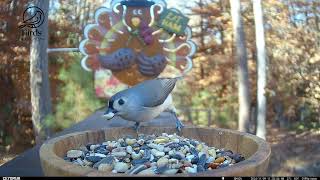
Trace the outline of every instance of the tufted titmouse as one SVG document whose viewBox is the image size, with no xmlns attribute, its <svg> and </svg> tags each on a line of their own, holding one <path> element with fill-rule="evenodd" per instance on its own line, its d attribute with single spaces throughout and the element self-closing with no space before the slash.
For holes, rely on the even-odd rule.
<svg viewBox="0 0 320 180">
<path fill-rule="evenodd" d="M 181 122 L 177 117 L 175 109 L 172 102 L 172 98 L 171 93 L 174 88 L 176 83 L 179 78 L 156 78 L 158 79 L 148 80 L 130 88 L 119 92 L 110 98 L 108 109 L 104 115 L 108 120 L 112 119 L 115 116 L 119 116 L 124 119 L 130 121 L 136 122 L 134 127 L 136 131 L 138 131 L 140 123 L 151 120 L 159 116 L 162 112 L 167 111 L 171 112 L 175 115 L 176 121 L 176 129 L 180 132 L 184 125 Z"/>
</svg>

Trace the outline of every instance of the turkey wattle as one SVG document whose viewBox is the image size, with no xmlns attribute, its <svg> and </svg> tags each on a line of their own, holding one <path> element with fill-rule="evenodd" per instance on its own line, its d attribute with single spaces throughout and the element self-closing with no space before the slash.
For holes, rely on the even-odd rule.
<svg viewBox="0 0 320 180">
<path fill-rule="evenodd" d="M 192 57 L 196 50 L 196 46 L 191 40 L 191 31 L 189 27 L 185 30 L 185 35 L 183 36 L 172 34 L 158 27 L 156 23 L 161 13 L 166 7 L 165 1 L 161 0 L 130 0 L 128 1 L 114 0 L 110 4 L 112 9 L 103 7 L 97 10 L 95 17 L 96 24 L 90 24 L 85 29 L 85 40 L 80 43 L 80 51 L 86 56 L 82 61 L 82 66 L 87 70 L 109 69 L 118 80 L 130 86 L 132 86 L 148 79 L 156 78 L 170 66 L 175 68 L 181 73 L 187 73 L 192 67 Z"/>
</svg>

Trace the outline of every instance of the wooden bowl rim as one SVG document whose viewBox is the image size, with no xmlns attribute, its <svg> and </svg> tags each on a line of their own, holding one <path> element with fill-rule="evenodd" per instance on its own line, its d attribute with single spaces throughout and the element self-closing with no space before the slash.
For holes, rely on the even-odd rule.
<svg viewBox="0 0 320 180">
<path fill-rule="evenodd" d="M 219 169 L 210 170 L 202 173 L 190 174 L 179 174 L 173 176 L 176 176 L 188 177 L 193 176 L 221 176 L 228 173 L 232 168 L 232 174 L 241 174 L 242 171 L 253 169 L 257 166 L 262 164 L 270 158 L 271 152 L 271 147 L 266 141 L 259 137 L 251 134 L 238 131 L 234 130 L 218 128 L 196 127 L 185 127 L 184 130 L 192 129 L 205 130 L 213 130 L 224 133 L 225 132 L 232 133 L 236 134 L 240 136 L 245 136 L 258 145 L 258 148 L 256 152 L 248 158 L 242 161 L 231 166 Z M 110 173 L 101 172 L 95 169 L 88 167 L 83 167 L 75 165 L 70 162 L 67 162 L 62 158 L 56 155 L 53 151 L 55 144 L 63 139 L 71 137 L 88 133 L 104 132 L 110 129 L 125 130 L 131 128 L 121 127 L 117 127 L 113 128 L 105 128 L 97 130 L 91 130 L 76 132 L 57 137 L 49 140 L 45 142 L 41 145 L 39 154 L 40 156 L 40 160 L 45 162 L 55 168 L 62 170 L 68 168 L 68 172 L 72 174 L 78 174 L 82 176 L 109 176 L 130 177 L 135 176 L 139 177 L 139 175 L 116 174 Z M 170 129 L 174 128 L 159 127 L 155 128 Z M 169 175 L 155 175 L 161 177 L 166 177 Z"/>
</svg>

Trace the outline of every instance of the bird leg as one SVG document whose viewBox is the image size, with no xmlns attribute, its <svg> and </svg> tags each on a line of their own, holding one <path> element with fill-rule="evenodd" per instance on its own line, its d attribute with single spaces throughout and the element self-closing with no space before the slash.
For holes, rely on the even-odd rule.
<svg viewBox="0 0 320 180">
<path fill-rule="evenodd" d="M 140 123 L 138 122 L 136 122 L 134 126 L 133 127 L 133 128 L 136 132 L 137 134 L 140 128 Z"/>
<path fill-rule="evenodd" d="M 176 130 L 179 132 L 177 133 L 181 133 L 181 132 L 184 127 L 184 124 L 181 122 L 177 116 L 175 109 L 176 108 L 173 108 L 165 110 L 165 112 L 169 112 L 173 114 L 175 118 L 176 122 L 175 121 L 176 125 Z"/>
<path fill-rule="evenodd" d="M 184 127 L 183 123 L 179 120 L 176 114 L 177 113 L 173 113 L 176 119 L 176 128 L 179 133 L 181 133 L 181 132 Z"/>
</svg>

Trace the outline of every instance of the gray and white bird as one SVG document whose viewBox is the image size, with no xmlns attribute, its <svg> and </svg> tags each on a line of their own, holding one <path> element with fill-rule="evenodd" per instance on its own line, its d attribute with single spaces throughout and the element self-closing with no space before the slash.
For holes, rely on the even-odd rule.
<svg viewBox="0 0 320 180">
<path fill-rule="evenodd" d="M 119 92 L 110 98 L 108 108 L 104 115 L 108 120 L 112 119 L 114 116 L 118 116 L 126 120 L 136 122 L 134 129 L 138 132 L 141 122 L 145 122 L 153 119 L 159 116 L 162 112 L 167 111 L 173 113 L 176 119 L 176 127 L 179 133 L 184 126 L 181 121 L 177 118 L 175 109 L 172 102 L 172 98 L 171 93 L 174 89 L 175 85 L 179 78 L 156 78 L 158 79 L 148 80 L 143 82 L 125 90 Z"/>
</svg>

